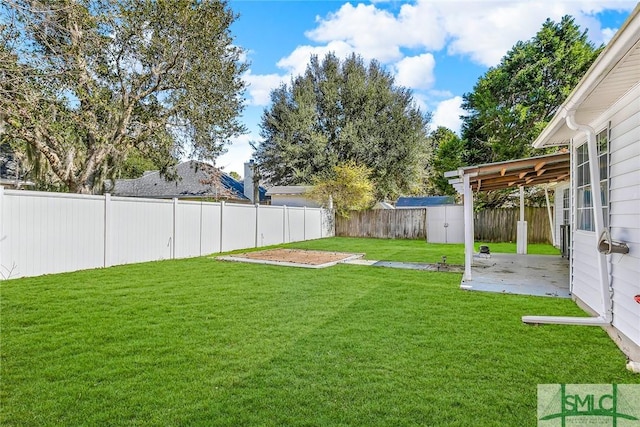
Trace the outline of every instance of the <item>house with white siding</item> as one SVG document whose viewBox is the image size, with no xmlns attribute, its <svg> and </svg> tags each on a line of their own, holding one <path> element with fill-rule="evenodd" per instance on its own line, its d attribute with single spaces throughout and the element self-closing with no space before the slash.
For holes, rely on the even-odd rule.
<svg viewBox="0 0 640 427">
<path fill-rule="evenodd" d="M 561 224 L 568 224 L 569 239 L 570 285 L 573 299 L 593 317 L 580 318 L 541 316 L 524 316 L 523 321 L 527 323 L 553 323 L 603 326 L 632 361 L 640 362 L 640 5 L 638 5 L 563 104 L 548 125 L 533 143 L 536 148 L 568 146 L 571 156 L 571 173 L 569 185 L 556 187 L 556 223 L 558 232 Z"/>
</svg>

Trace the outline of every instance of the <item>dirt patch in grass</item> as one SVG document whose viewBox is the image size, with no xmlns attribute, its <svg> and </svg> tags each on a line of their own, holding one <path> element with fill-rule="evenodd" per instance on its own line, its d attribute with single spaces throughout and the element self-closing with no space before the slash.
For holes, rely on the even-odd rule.
<svg viewBox="0 0 640 427">
<path fill-rule="evenodd" d="M 331 265 L 349 259 L 361 258 L 362 254 L 310 250 L 290 249 L 284 249 L 275 249 L 235 254 L 231 257 L 218 257 L 221 259 L 230 259 L 238 261 L 246 260 L 247 262 L 256 261 L 261 261 L 273 263 L 282 263 L 309 266 L 318 266 Z"/>
</svg>

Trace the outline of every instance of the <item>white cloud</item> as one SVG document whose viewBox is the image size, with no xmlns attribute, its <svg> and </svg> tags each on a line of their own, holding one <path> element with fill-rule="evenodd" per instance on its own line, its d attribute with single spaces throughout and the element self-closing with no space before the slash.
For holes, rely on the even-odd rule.
<svg viewBox="0 0 640 427">
<path fill-rule="evenodd" d="M 446 127 L 459 134 L 461 129 L 462 123 L 460 116 L 465 114 L 465 110 L 461 106 L 463 99 L 459 96 L 442 101 L 437 105 L 436 109 L 433 113 L 432 121 L 431 125 L 433 129 L 442 126 Z"/>
<path fill-rule="evenodd" d="M 257 75 L 253 75 L 249 69 L 243 76 L 244 81 L 248 84 L 247 93 L 248 91 L 248 104 L 254 106 L 267 106 L 270 102 L 270 95 L 271 91 L 279 86 L 286 78 L 277 74 Z"/>
<path fill-rule="evenodd" d="M 324 46 L 308 46 L 310 45 L 299 46 L 288 56 L 279 60 L 276 65 L 280 68 L 285 70 L 292 75 L 300 75 L 304 73 L 309 62 L 311 55 L 316 55 L 320 58 L 323 58 L 328 52 L 334 52 L 338 58 L 343 58 L 354 52 L 354 48 L 346 42 L 340 41 L 333 41 Z"/>
<path fill-rule="evenodd" d="M 430 96 L 437 98 L 448 98 L 453 97 L 453 93 L 451 91 L 447 90 L 429 90 L 428 92 Z"/>
<path fill-rule="evenodd" d="M 619 29 L 603 28 L 601 34 L 602 32 L 603 39 L 603 43 L 608 43 L 618 30 Z"/>
<path fill-rule="evenodd" d="M 359 4 L 355 7 L 346 2 L 337 12 L 329 14 L 326 18 L 317 18 L 318 27 L 305 33 L 308 38 L 316 42 L 325 42 L 342 41 L 350 46 L 367 59 L 376 58 L 383 62 L 399 58 L 401 54 L 397 43 L 392 40 L 380 38 L 380 34 L 388 35 L 392 34 L 397 22 L 395 18 L 391 13 L 382 10 L 373 5 Z"/>
<path fill-rule="evenodd" d="M 602 1 L 574 0 L 556 2 L 542 1 L 446 1 L 418 0 L 412 4 L 404 4 L 396 14 L 379 8 L 380 4 L 344 4 L 336 12 L 317 18 L 317 26 L 305 34 L 313 42 L 323 43 L 327 46 L 340 42 L 367 59 L 376 59 L 384 63 L 399 62 L 403 56 L 402 50 L 406 48 L 432 52 L 446 48 L 447 54 L 467 56 L 476 63 L 486 66 L 496 65 L 511 47 L 519 40 L 527 40 L 534 36 L 544 21 L 549 18 L 557 22 L 565 15 L 572 15 L 582 28 L 588 27 L 590 39 L 598 44 L 607 41 L 611 36 L 611 30 L 602 28 L 594 14 L 607 8 L 632 10 L 636 2 L 617 0 Z M 306 46 L 306 50 L 323 48 Z"/>
<path fill-rule="evenodd" d="M 434 74 L 435 62 L 433 55 L 429 53 L 425 53 L 417 56 L 407 57 L 403 59 L 395 64 L 396 76 L 396 83 L 400 85 L 415 89 L 428 89 L 434 84 L 435 80 Z"/>
</svg>

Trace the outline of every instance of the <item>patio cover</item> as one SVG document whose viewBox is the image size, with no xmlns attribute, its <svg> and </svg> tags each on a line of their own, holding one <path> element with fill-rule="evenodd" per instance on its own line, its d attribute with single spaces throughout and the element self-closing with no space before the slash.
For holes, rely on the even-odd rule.
<svg viewBox="0 0 640 427">
<path fill-rule="evenodd" d="M 526 224 L 521 227 L 520 223 L 524 223 L 524 195 L 523 188 L 527 186 L 561 182 L 569 179 L 570 171 L 570 155 L 568 151 L 559 153 L 516 160 L 458 168 L 458 170 L 446 172 L 444 177 L 453 178 L 449 181 L 463 197 L 465 230 L 465 267 L 464 280 L 472 280 L 471 267 L 473 259 L 473 245 L 474 241 L 473 222 L 473 191 L 487 191 L 508 188 L 520 188 L 520 218 L 518 231 L 518 253 L 526 253 Z M 547 196 L 547 206 L 551 223 L 552 220 Z"/>
<path fill-rule="evenodd" d="M 473 191 L 486 191 L 530 186 L 549 183 L 554 183 L 568 180 L 570 171 L 570 155 L 568 151 L 554 154 L 528 158 L 461 168 L 456 171 L 447 172 L 444 177 L 454 177 L 463 178 L 464 174 L 469 175 L 469 183 Z M 452 180 L 455 187 L 460 181 Z"/>
</svg>

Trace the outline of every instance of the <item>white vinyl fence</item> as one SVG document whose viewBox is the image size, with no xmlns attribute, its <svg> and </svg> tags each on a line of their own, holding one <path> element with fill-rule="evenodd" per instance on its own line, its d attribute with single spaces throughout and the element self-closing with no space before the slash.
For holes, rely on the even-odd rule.
<svg viewBox="0 0 640 427">
<path fill-rule="evenodd" d="M 278 206 L 265 206 L 193 201 L 167 200 L 69 194 L 12 190 L 5 190 L 0 185 L 0 280 L 157 260 L 191 257 L 229 251 L 334 236 L 333 220 L 330 212 L 321 209 Z"/>
</svg>

